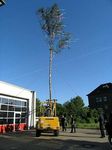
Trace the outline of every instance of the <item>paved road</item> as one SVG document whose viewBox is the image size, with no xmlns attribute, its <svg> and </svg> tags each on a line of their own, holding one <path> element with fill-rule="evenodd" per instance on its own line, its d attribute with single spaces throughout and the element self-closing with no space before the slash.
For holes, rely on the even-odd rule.
<svg viewBox="0 0 112 150">
<path fill-rule="evenodd" d="M 0 135 L 0 150 L 110 150 L 110 147 L 108 143 L 107 137 L 103 138 L 100 138 L 100 134 L 98 130 L 89 130 L 79 129 L 78 128 L 77 133 L 70 133 L 69 130 L 65 132 L 60 132 L 60 136 L 56 137 L 49 133 L 50 134 L 41 134 L 43 135 L 39 137 L 35 137 L 35 133 L 34 131 L 30 131 L 14 133 L 10 133 L 2 135 Z"/>
</svg>

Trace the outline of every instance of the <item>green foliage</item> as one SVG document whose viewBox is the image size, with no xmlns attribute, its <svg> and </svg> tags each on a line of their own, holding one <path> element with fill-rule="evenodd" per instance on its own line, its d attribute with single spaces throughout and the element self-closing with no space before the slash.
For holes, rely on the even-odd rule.
<svg viewBox="0 0 112 150">
<path fill-rule="evenodd" d="M 83 123 L 81 124 L 87 123 L 91 124 L 93 123 L 97 123 L 98 121 L 98 114 L 99 116 L 98 110 L 94 109 L 90 109 L 90 108 L 84 106 L 84 104 L 83 100 L 80 96 L 76 96 L 78 97 L 75 97 L 71 99 L 68 101 L 67 101 L 63 104 L 63 108 L 64 112 L 63 115 L 65 112 L 68 119 L 68 123 L 70 119 L 70 115 L 73 115 L 77 123 Z"/>
<path fill-rule="evenodd" d="M 57 116 L 62 116 L 64 111 L 64 108 L 62 104 L 57 103 L 56 105 L 57 111 Z"/>
<path fill-rule="evenodd" d="M 36 116 L 39 116 L 40 114 L 40 105 L 41 103 L 39 99 L 37 97 L 36 102 Z"/>
<path fill-rule="evenodd" d="M 93 129 L 98 129 L 99 128 L 99 124 L 97 123 L 77 123 L 77 128 L 82 128 L 87 129 L 85 128 L 90 129 L 92 128 Z"/>
<path fill-rule="evenodd" d="M 82 114 L 84 104 L 82 98 L 80 96 L 76 96 L 78 97 L 73 98 L 69 101 L 68 101 L 65 103 L 64 103 L 63 107 L 64 105 L 66 112 L 67 110 L 68 116 L 73 115 L 76 119 L 80 119 L 79 118 Z"/>
<path fill-rule="evenodd" d="M 64 30 L 63 19 L 63 14 L 60 9 L 58 5 L 56 4 L 54 4 L 54 5 L 48 8 L 41 8 L 37 11 L 37 15 L 38 14 L 40 18 L 40 22 L 41 28 L 44 32 L 47 37 L 49 45 L 49 46 L 53 51 L 53 52 L 57 53 L 61 51 L 59 50 L 62 49 L 66 47 L 68 47 L 70 38 L 71 38 L 70 33 L 66 33 Z"/>
<path fill-rule="evenodd" d="M 68 101 L 66 101 L 63 105 L 59 103 L 57 103 L 57 116 L 62 117 L 60 116 L 65 115 L 67 119 L 68 124 L 70 127 L 70 115 L 73 115 L 75 120 L 76 120 L 77 126 L 77 127 L 82 128 L 98 128 L 98 122 L 99 110 L 93 109 L 88 108 L 90 107 L 85 107 L 84 104 L 83 99 L 79 96 L 73 98 Z M 40 108 L 41 104 L 40 106 L 40 100 L 37 99 L 37 110 L 36 108 L 37 115 L 41 115 L 39 113 Z"/>
</svg>

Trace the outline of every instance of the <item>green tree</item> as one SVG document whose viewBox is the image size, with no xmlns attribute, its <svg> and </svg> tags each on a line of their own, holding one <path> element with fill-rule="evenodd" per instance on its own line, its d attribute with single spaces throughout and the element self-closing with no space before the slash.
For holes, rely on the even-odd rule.
<svg viewBox="0 0 112 150">
<path fill-rule="evenodd" d="M 70 115 L 73 115 L 76 120 L 79 121 L 83 118 L 84 118 L 83 113 L 84 115 L 84 105 L 83 100 L 80 96 L 76 96 L 78 97 L 75 97 L 71 99 L 70 100 L 70 101 L 65 102 L 63 105 L 67 114 L 68 118 L 70 118 Z"/>
<path fill-rule="evenodd" d="M 64 29 L 63 18 L 63 14 L 60 9 L 58 5 L 56 4 L 55 4 L 49 8 L 40 8 L 37 13 L 38 13 L 40 20 L 41 29 L 43 30 L 47 39 L 49 47 L 50 52 L 49 65 L 49 100 L 52 100 L 52 64 L 53 54 L 56 53 L 60 52 L 61 50 L 62 49 L 68 47 L 69 42 L 70 38 L 70 34 L 65 32 Z"/>
<path fill-rule="evenodd" d="M 36 99 L 36 116 L 39 116 L 40 114 L 40 105 L 41 103 L 39 99 L 37 97 Z"/>
<path fill-rule="evenodd" d="M 58 103 L 56 104 L 57 116 L 62 116 L 64 112 L 64 108 L 62 104 Z"/>
<path fill-rule="evenodd" d="M 88 108 L 86 121 L 89 123 L 94 123 L 92 122 L 97 123 L 98 121 L 98 119 L 99 113 L 97 109 L 92 109 Z"/>
</svg>

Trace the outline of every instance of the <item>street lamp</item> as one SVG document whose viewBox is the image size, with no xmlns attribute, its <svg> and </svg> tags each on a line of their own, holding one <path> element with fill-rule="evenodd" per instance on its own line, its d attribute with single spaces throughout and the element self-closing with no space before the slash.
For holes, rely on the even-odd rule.
<svg viewBox="0 0 112 150">
<path fill-rule="evenodd" d="M 4 0 L 0 0 L 0 7 L 5 4 L 5 1 Z"/>
</svg>

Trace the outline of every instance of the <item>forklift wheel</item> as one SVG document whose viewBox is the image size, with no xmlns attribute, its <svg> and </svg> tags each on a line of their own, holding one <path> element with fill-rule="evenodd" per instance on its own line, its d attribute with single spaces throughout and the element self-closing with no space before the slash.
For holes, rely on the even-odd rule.
<svg viewBox="0 0 112 150">
<path fill-rule="evenodd" d="M 41 131 L 37 129 L 36 132 L 36 137 L 39 137 L 41 135 Z"/>
<path fill-rule="evenodd" d="M 59 131 L 57 130 L 55 130 L 54 133 L 55 136 L 58 136 L 59 135 Z"/>
</svg>

